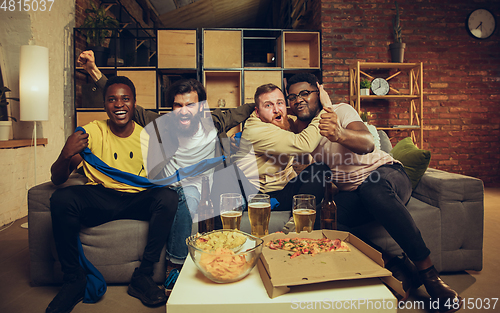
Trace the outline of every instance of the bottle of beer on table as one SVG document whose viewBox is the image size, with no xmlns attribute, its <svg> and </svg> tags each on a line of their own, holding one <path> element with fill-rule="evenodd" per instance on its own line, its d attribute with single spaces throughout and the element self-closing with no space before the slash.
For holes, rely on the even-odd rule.
<svg viewBox="0 0 500 313">
<path fill-rule="evenodd" d="M 332 182 L 331 173 L 327 172 L 325 175 L 325 193 L 322 204 L 321 209 L 321 229 L 326 229 L 337 230 L 337 207 L 333 199 L 335 192 L 334 186 Z"/>
<path fill-rule="evenodd" d="M 200 202 L 198 206 L 198 232 L 201 233 L 209 232 L 214 230 L 215 217 L 214 210 L 210 197 L 210 191 L 209 178 L 205 175 L 202 179 L 201 198 Z"/>
</svg>

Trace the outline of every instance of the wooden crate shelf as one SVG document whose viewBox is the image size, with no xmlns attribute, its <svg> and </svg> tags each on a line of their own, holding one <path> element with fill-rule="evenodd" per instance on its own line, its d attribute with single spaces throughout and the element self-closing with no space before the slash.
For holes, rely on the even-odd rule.
<svg viewBox="0 0 500 313">
<path fill-rule="evenodd" d="M 205 87 L 207 94 L 207 100 L 210 108 L 234 108 L 241 105 L 241 71 L 204 71 L 204 77 Z"/>
<path fill-rule="evenodd" d="M 318 32 L 283 32 L 284 39 L 283 39 L 284 57 L 283 68 L 320 68 L 320 37 Z"/>
<path fill-rule="evenodd" d="M 158 30 L 157 39 L 158 37 L 158 68 L 197 68 L 197 39 L 196 30 Z"/>
<path fill-rule="evenodd" d="M 203 54 L 204 66 L 206 68 L 242 68 L 242 30 L 204 30 Z"/>
</svg>

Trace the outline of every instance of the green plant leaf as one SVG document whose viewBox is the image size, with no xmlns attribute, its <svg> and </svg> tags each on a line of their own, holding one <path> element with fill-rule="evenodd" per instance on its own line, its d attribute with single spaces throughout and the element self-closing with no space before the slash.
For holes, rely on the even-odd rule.
<svg viewBox="0 0 500 313">
<path fill-rule="evenodd" d="M 360 88 L 365 89 L 369 89 L 371 85 L 371 82 L 368 80 L 364 79 L 360 81 Z"/>
<path fill-rule="evenodd" d="M 90 28 L 85 31 L 87 37 L 86 40 L 88 46 L 103 46 L 106 38 L 109 36 L 111 31 L 104 28 L 116 28 L 119 26 L 119 22 L 114 18 L 107 15 L 105 8 L 101 5 L 98 9 L 93 2 L 90 2 L 92 8 L 88 8 L 84 11 L 88 14 L 84 20 L 84 23 L 82 24 L 82 28 Z"/>
</svg>

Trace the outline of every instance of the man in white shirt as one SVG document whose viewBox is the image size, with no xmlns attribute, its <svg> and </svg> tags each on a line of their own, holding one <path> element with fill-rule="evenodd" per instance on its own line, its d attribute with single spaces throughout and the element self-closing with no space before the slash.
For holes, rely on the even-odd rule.
<svg viewBox="0 0 500 313">
<path fill-rule="evenodd" d="M 441 280 L 429 257 L 430 251 L 426 246 L 419 231 L 405 205 L 409 201 L 412 191 L 411 183 L 401 163 L 395 160 L 388 154 L 374 147 L 373 138 L 355 110 L 349 104 L 341 103 L 333 106 L 333 111 L 322 115 L 319 126 L 320 132 L 324 137 L 312 154 L 316 162 L 323 162 L 331 167 L 333 180 L 341 191 L 334 198 L 338 208 L 338 225 L 340 229 L 349 231 L 351 227 L 359 226 L 373 220 L 379 221 L 400 246 L 418 270 L 405 268 L 414 265 L 408 260 L 403 261 L 397 257 L 387 260 L 386 265 L 389 268 L 393 266 L 399 270 L 414 273 L 413 277 L 403 277 L 403 284 L 408 294 L 412 288 L 418 288 L 422 283 L 433 300 L 439 299 L 441 312 L 449 311 L 445 303 L 461 302 L 459 295 Z M 299 131 L 307 127 L 322 107 L 319 97 L 313 93 L 305 95 L 304 91 L 313 88 L 319 82 L 315 75 L 302 73 L 289 78 L 287 89 L 289 106 L 298 119 L 297 124 Z"/>
<path fill-rule="evenodd" d="M 177 170 L 223 155 L 227 155 L 229 148 L 229 139 L 219 139 L 220 128 L 225 129 L 234 122 L 231 116 L 231 110 L 226 111 L 225 117 L 221 114 L 214 118 L 213 113 L 205 117 L 205 112 L 209 112 L 206 101 L 207 96 L 204 88 L 199 81 L 192 79 L 181 79 L 170 86 L 167 92 L 165 105 L 173 111 L 155 119 L 144 127 L 142 142 L 146 144 L 143 150 L 146 170 L 150 179 L 156 179 L 174 175 Z M 201 177 L 209 175 L 211 183 L 214 172 L 214 167 L 197 176 L 183 179 L 171 186 L 180 194 L 179 205 L 167 244 L 167 258 L 171 265 L 181 265 L 187 256 L 188 250 L 184 240 L 191 235 L 193 221 L 197 222 L 196 217 L 200 215 L 198 209 L 201 193 Z M 216 181 L 228 179 L 224 174 L 215 176 Z M 216 213 L 219 207 L 214 207 Z M 230 173 L 235 172 L 230 169 Z"/>
</svg>

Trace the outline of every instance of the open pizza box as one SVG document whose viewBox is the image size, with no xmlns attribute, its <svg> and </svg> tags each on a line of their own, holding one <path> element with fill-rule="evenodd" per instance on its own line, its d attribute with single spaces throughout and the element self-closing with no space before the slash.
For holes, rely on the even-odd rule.
<svg viewBox="0 0 500 313">
<path fill-rule="evenodd" d="M 355 236 L 347 232 L 330 230 L 318 230 L 310 233 L 305 232 L 284 234 L 285 233 L 274 233 L 264 237 L 264 245 L 272 240 L 284 238 L 293 238 L 297 237 L 319 239 L 323 238 L 334 239 L 338 238 L 346 242 L 350 248 L 351 252 L 330 252 L 320 253 L 313 256 L 306 254 L 290 259 L 291 251 L 281 250 L 273 250 L 264 246 L 262 254 L 257 264 L 263 283 L 270 298 L 274 298 L 290 291 L 290 287 L 294 286 L 331 281 L 359 279 L 379 277 L 388 285 L 398 293 L 404 295 L 401 283 L 393 277 L 390 271 L 384 268 L 384 264 L 381 253 L 371 247 Z"/>
</svg>

